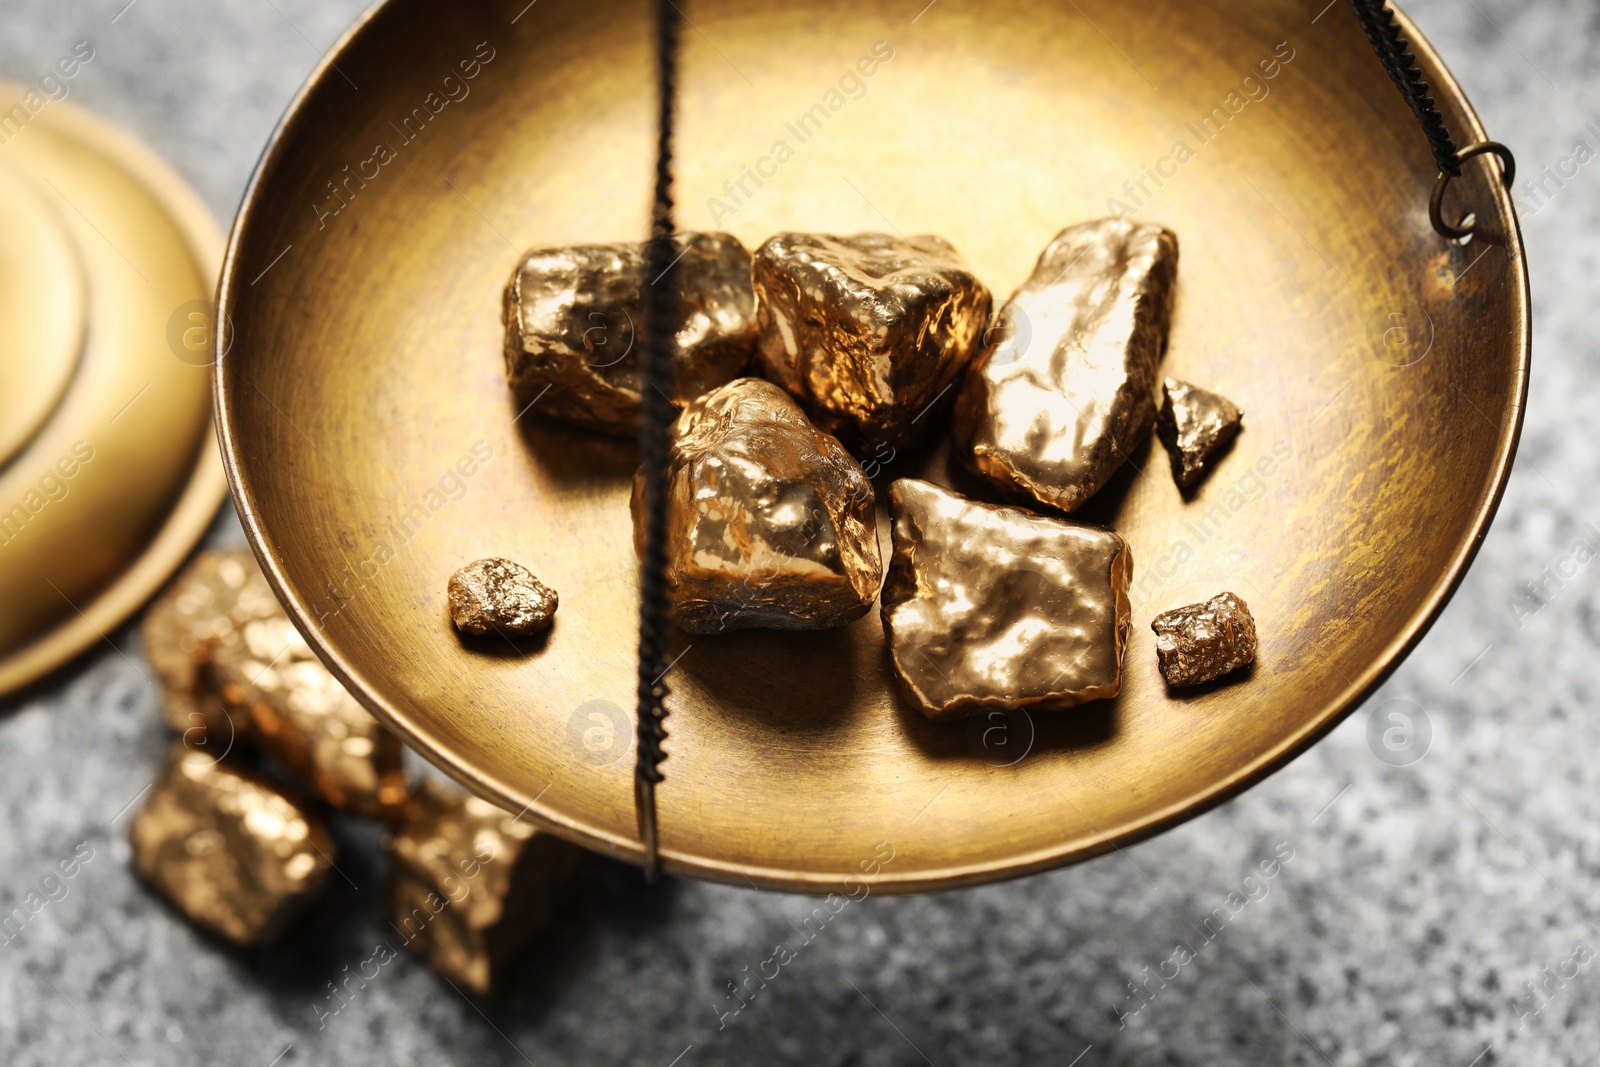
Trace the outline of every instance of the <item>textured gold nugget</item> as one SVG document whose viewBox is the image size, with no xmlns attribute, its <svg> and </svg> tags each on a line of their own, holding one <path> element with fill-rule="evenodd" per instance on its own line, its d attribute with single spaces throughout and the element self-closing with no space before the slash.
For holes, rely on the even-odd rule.
<svg viewBox="0 0 1600 1067">
<path fill-rule="evenodd" d="M 1227 398 L 1168 376 L 1164 383 L 1164 397 L 1158 424 L 1158 433 L 1170 454 L 1174 476 L 1180 487 L 1189 488 L 1201 480 L 1211 460 L 1240 432 L 1242 411 Z"/>
<path fill-rule="evenodd" d="M 836 439 L 813 426 L 785 391 L 764 380 L 749 378 L 734 381 L 690 403 L 674 424 L 667 469 L 667 577 L 672 617 L 679 627 L 691 633 L 717 633 L 755 627 L 802 630 L 840 626 L 866 614 L 876 596 L 882 569 L 876 530 L 874 489 L 859 465 Z M 643 472 L 635 478 L 633 505 L 636 547 L 643 554 Z"/>
<path fill-rule="evenodd" d="M 1013 508 L 975 502 L 922 480 L 900 479 L 890 485 L 893 552 L 882 594 L 882 616 L 895 671 L 929 719 L 952 719 L 992 710 L 1062 708 L 1119 694 L 1130 618 L 1127 592 L 1132 575 L 1132 555 L 1126 542 L 1114 532 Z"/>
<path fill-rule="evenodd" d="M 317 658 L 293 624 L 281 612 L 277 617 L 253 620 L 215 643 L 205 674 L 208 686 L 235 715 L 248 723 L 244 737 L 301 777 L 323 799 L 336 807 L 393 818 L 406 797 L 407 783 L 399 740 L 367 712 Z"/>
<path fill-rule="evenodd" d="M 528 569 L 510 560 L 491 558 L 476 561 L 455 572 L 448 581 L 449 609 L 454 625 L 463 632 L 475 635 L 499 634 L 509 636 L 526 635 L 549 627 L 559 603 L 557 592 L 540 582 Z"/>
<path fill-rule="evenodd" d="M 505 291 L 506 363 L 511 390 L 523 404 L 538 403 L 538 412 L 586 427 L 629 436 L 637 431 L 640 396 L 639 348 L 643 332 L 642 287 L 653 280 L 645 278 L 644 244 L 622 243 L 533 250 L 525 254 Z M 680 294 L 680 321 L 671 353 L 679 405 L 742 374 L 755 349 L 756 330 L 750 254 L 731 234 L 677 234 L 675 277 Z"/>
<path fill-rule="evenodd" d="M 135 869 L 182 913 L 198 925 L 236 944 L 253 947 L 273 941 L 320 893 L 328 882 L 334 848 L 320 822 L 271 784 L 232 765 L 189 750 L 175 746 L 166 771 L 129 827 Z"/>
<path fill-rule="evenodd" d="M 556 911 L 580 855 L 579 849 L 462 790 L 429 778 L 416 793 L 391 844 L 395 861 L 392 888 L 395 927 L 408 944 L 446 977 L 482 995 L 490 992 L 503 965 L 546 925 Z"/>
<path fill-rule="evenodd" d="M 940 420 L 928 409 L 951 398 L 946 393 L 980 352 L 993 298 L 950 244 L 935 236 L 898 237 L 869 233 L 848 236 L 784 233 L 767 240 L 754 255 L 754 277 L 760 333 L 759 354 L 766 376 L 791 392 L 821 428 L 860 448 L 868 445 L 899 449 L 914 442 Z"/>
<path fill-rule="evenodd" d="M 162 691 L 165 719 L 172 729 L 183 732 L 191 749 L 211 746 L 215 755 L 224 751 L 247 724 L 231 721 L 216 695 L 203 687 L 201 674 L 217 642 L 234 634 L 251 621 L 284 617 L 282 609 L 248 548 L 229 551 L 207 551 L 199 554 L 147 611 L 141 629 L 144 650 L 154 669 Z"/>
<path fill-rule="evenodd" d="M 1257 637 L 1254 621 L 1245 602 L 1231 592 L 1224 592 L 1206 602 L 1188 605 L 1159 614 L 1150 625 L 1157 636 L 1157 652 L 1160 671 L 1168 684 L 1175 687 L 1201 684 L 1253 663 L 1257 653 Z"/>
<path fill-rule="evenodd" d="M 1163 227 L 1107 218 L 1064 229 L 1041 254 L 1032 276 L 1014 293 L 998 317 L 1006 338 L 968 375 L 956 405 L 953 434 L 959 457 L 970 469 L 1015 496 L 1070 512 L 1103 487 L 1127 456 L 1147 438 L 1156 417 L 1154 393 L 1171 317 L 1178 259 L 1177 237 Z"/>
</svg>

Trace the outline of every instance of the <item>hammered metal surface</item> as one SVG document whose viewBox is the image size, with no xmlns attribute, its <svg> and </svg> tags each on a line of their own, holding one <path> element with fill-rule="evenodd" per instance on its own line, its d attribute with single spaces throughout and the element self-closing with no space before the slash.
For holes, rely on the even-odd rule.
<svg viewBox="0 0 1600 1067">
<path fill-rule="evenodd" d="M 835 438 L 814 427 L 784 389 L 763 380 L 745 377 L 692 401 L 674 424 L 667 469 L 667 579 L 672 619 L 686 633 L 713 634 L 751 628 L 810 630 L 844 625 L 866 614 L 876 596 L 882 575 L 873 486 L 858 463 Z M 635 475 L 632 503 L 636 550 L 643 555 L 643 471 Z"/>
<path fill-rule="evenodd" d="M 511 389 L 521 404 L 537 405 L 538 412 L 591 428 L 627 436 L 637 431 L 640 376 L 638 349 L 643 321 L 641 290 L 647 282 L 642 242 L 536 249 L 525 254 L 505 291 L 505 362 Z M 756 337 L 750 254 L 736 238 L 724 233 L 683 233 L 676 236 L 675 278 L 681 292 L 679 325 L 672 355 L 676 400 L 680 404 L 740 375 L 752 358 Z"/>
<path fill-rule="evenodd" d="M 959 718 L 986 711 L 1025 708 L 1051 710 L 1117 696 L 1123 681 L 1122 663 L 1130 625 L 1128 590 L 1134 563 L 1127 543 L 1115 532 L 1021 510 L 976 502 L 925 481 L 900 478 L 889 489 L 894 548 L 883 592 L 882 617 L 894 670 L 924 714 L 933 719 Z"/>
<path fill-rule="evenodd" d="M 510 560 L 492 558 L 475 561 L 451 575 L 447 588 L 451 618 L 455 626 L 465 633 L 481 636 L 495 634 L 513 636 L 524 635 L 548 628 L 559 605 L 558 593 L 545 585 L 527 568 Z"/>
<path fill-rule="evenodd" d="M 948 391 L 980 351 L 993 297 L 950 243 L 937 235 L 905 237 L 876 233 L 840 236 L 784 232 L 768 239 L 755 252 L 753 270 L 759 325 L 759 357 L 766 376 L 791 392 L 817 424 L 865 454 L 880 445 L 899 450 L 929 435 L 943 420 L 934 408 L 948 405 Z"/>
<path fill-rule="evenodd" d="M 1152 622 L 1161 674 L 1168 685 L 1176 687 L 1199 685 L 1254 663 L 1257 652 L 1257 635 L 1254 620 L 1245 601 L 1230 592 L 1224 592 L 1205 602 L 1188 605 L 1161 613 Z"/>
<path fill-rule="evenodd" d="M 1158 421 L 1158 434 L 1169 452 L 1174 476 L 1181 488 L 1191 488 L 1203 477 L 1212 461 L 1237 435 L 1241 427 L 1242 411 L 1227 398 L 1174 378 L 1166 377 L 1163 388 L 1163 401 Z"/>
<path fill-rule="evenodd" d="M 322 893 L 333 865 L 334 847 L 320 821 L 272 784 L 227 761 L 190 750 L 175 744 L 166 771 L 128 827 L 135 869 L 191 921 L 219 936 L 242 946 L 263 946 L 276 938 Z"/>
<path fill-rule="evenodd" d="M 414 795 L 391 843 L 394 865 L 391 883 L 393 926 L 407 946 L 425 957 L 444 976 L 483 996 L 491 991 L 502 967 L 550 922 L 581 856 L 581 850 L 454 786 L 428 778 Z"/>
<path fill-rule="evenodd" d="M 956 407 L 953 437 L 965 466 L 1013 496 L 1070 512 L 1096 493 L 1147 437 L 1155 422 L 1154 390 L 1172 315 L 1179 245 L 1172 231 L 1152 223 L 1104 219 L 1066 228 L 1044 249 L 1029 279 L 1010 298 L 998 317 L 1006 337 L 965 380 Z"/>
</svg>

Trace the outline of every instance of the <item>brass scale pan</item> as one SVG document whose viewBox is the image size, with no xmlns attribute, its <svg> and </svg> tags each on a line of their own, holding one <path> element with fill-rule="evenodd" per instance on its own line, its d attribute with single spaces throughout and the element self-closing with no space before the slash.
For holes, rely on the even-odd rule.
<svg viewBox="0 0 1600 1067">
<path fill-rule="evenodd" d="M 1180 0 L 903 4 L 802 0 L 777 6 L 694 0 L 681 51 L 676 184 L 680 228 L 729 230 L 751 247 L 778 230 L 930 232 L 949 238 L 1002 300 L 1061 226 L 1107 214 L 1111 197 L 1176 230 L 1184 249 L 1166 372 L 1214 387 L 1246 410 L 1246 431 L 1194 500 L 1182 499 L 1159 454 L 1141 454 L 1086 511 L 1126 536 L 1134 550 L 1133 627 L 1121 697 L 1071 711 L 974 724 L 928 724 L 894 690 L 876 612 L 839 631 L 673 638 L 670 759 L 659 792 L 661 858 L 666 871 L 786 890 L 829 891 L 891 846 L 874 889 L 899 893 L 979 883 L 1075 862 L 1163 830 L 1232 796 L 1306 749 L 1386 677 L 1439 613 L 1472 559 L 1504 488 L 1521 423 L 1529 362 L 1529 301 L 1522 243 L 1501 174 L 1486 157 L 1466 162 L 1448 197 L 1478 216 L 1470 241 L 1445 240 L 1430 226 L 1427 192 L 1438 172 L 1426 142 L 1347 8 L 1303 0 Z M 242 520 L 276 590 L 321 658 L 380 719 L 469 788 L 588 848 L 640 862 L 631 744 L 639 592 L 627 502 L 635 448 L 519 412 L 503 380 L 500 291 L 525 247 L 641 238 L 650 207 L 655 113 L 650 6 L 633 0 L 387 0 L 363 17 L 310 79 L 265 152 L 231 236 L 219 300 L 232 325 L 215 378 L 222 447 Z M 1251 602 L 1263 640 L 1250 680 L 1186 697 L 1169 696 L 1158 675 L 1149 618 L 1229 588 Z M 523 561 L 562 595 L 554 632 L 533 648 L 464 645 L 447 622 L 446 577 L 465 562 L 492 554 Z M 1483 141 L 1481 124 L 1436 54 L 1401 20 L 1456 143 Z M 808 138 L 791 128 L 879 43 L 892 52 Z M 783 140 L 793 155 L 734 201 L 727 190 Z M 897 461 L 885 478 L 940 464 L 938 455 Z"/>
</svg>

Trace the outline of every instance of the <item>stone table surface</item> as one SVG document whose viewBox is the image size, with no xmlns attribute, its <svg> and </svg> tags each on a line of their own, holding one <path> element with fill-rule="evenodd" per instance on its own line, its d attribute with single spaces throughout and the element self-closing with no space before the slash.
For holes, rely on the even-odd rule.
<svg viewBox="0 0 1600 1067">
<path fill-rule="evenodd" d="M 1591 328 L 1600 173 L 1583 167 L 1600 147 L 1600 72 L 1589 59 L 1600 40 L 1600 10 L 1589 0 L 1413 0 L 1409 8 L 1465 86 L 1490 131 L 1513 144 L 1528 182 L 1550 173 L 1541 194 L 1519 185 L 1534 292 L 1536 362 L 1522 447 L 1500 514 L 1461 590 L 1430 634 L 1376 696 L 1304 757 L 1234 801 L 1124 853 L 1017 882 L 909 899 L 870 898 L 849 906 L 736 1016 L 726 984 L 756 967 L 816 904 L 810 899 L 676 880 L 648 891 L 634 870 L 595 860 L 578 910 L 533 952 L 500 997 L 470 1003 L 405 954 L 327 1018 L 327 985 L 384 939 L 380 841 L 358 822 L 335 827 L 349 880 L 281 947 L 254 953 L 231 952 L 196 932 L 136 882 L 129 868 L 123 810 L 149 783 L 168 743 L 131 625 L 54 678 L 0 704 L 0 908 L 7 912 L 82 841 L 94 856 L 0 952 L 0 1060 L 10 1067 L 71 1064 L 249 1065 L 706 1063 L 1175 1065 L 1268 1064 L 1593 1065 L 1600 1049 L 1600 939 L 1591 912 L 1600 889 L 1600 720 L 1593 719 L 1600 608 L 1592 569 L 1563 580 L 1537 613 L 1519 618 L 1507 604 L 1582 540 L 1600 539 L 1594 421 L 1600 342 Z M 357 0 L 4 0 L 0 77 L 32 83 L 77 40 L 91 40 L 96 56 L 71 85 L 72 99 L 133 130 L 174 162 L 224 220 L 230 219 L 259 152 L 294 90 L 363 4 Z M 1427 758 L 1403 768 L 1377 760 L 1366 739 L 1370 712 L 1388 699 L 1414 701 L 1432 726 Z M 1233 894 L 1248 900 L 1209 941 L 1194 930 Z M 1201 946 L 1170 981 L 1152 980 L 1182 939 Z M 1270 882 L 1243 879 L 1275 851 L 1291 857 Z M 243 540 L 230 511 L 211 534 L 219 545 Z"/>
</svg>

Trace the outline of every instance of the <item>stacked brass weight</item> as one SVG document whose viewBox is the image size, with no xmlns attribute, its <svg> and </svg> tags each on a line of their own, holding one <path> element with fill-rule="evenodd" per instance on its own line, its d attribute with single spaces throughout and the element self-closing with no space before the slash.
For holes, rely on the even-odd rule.
<svg viewBox="0 0 1600 1067">
<path fill-rule="evenodd" d="M 178 743 L 174 746 L 165 772 L 130 825 L 129 835 L 136 870 L 196 924 L 238 945 L 258 946 L 274 940 L 324 890 L 332 864 L 333 846 L 321 822 L 272 784 L 240 768 L 233 757 L 219 760 Z"/>
<path fill-rule="evenodd" d="M 1200 685 L 1252 664 L 1257 656 L 1257 635 L 1253 618 L 1245 602 L 1231 592 L 1224 592 L 1206 601 L 1167 611 L 1157 616 L 1151 625 L 1156 635 L 1159 668 L 1166 682 L 1173 687 Z"/>
<path fill-rule="evenodd" d="M 162 682 L 169 725 L 184 732 L 187 746 L 220 755 L 238 741 L 246 741 L 303 777 L 320 798 L 335 806 L 367 814 L 393 816 L 406 794 L 399 740 L 372 717 L 324 667 L 289 620 L 249 551 L 205 552 L 150 609 L 143 626 L 145 648 Z"/>
<path fill-rule="evenodd" d="M 1170 454 L 1174 476 L 1180 487 L 1187 489 L 1198 483 L 1212 462 L 1239 433 L 1243 412 L 1226 398 L 1183 381 L 1169 377 L 1164 380 L 1163 400 L 1158 423 L 1158 434 Z"/>
<path fill-rule="evenodd" d="M 1115 532 L 1012 508 L 975 502 L 923 480 L 899 479 L 890 486 L 893 550 L 882 594 L 882 618 L 895 673 L 923 713 L 930 719 L 953 719 L 987 711 L 1019 708 L 1056 709 L 1118 695 L 1122 684 L 1122 664 L 1130 623 L 1129 587 L 1133 564 L 1129 545 Z"/>
<path fill-rule="evenodd" d="M 813 426 L 786 392 L 765 380 L 739 379 L 692 401 L 673 425 L 667 468 L 667 579 L 671 617 L 685 632 L 707 634 L 757 627 L 796 630 L 818 629 L 846 624 L 866 614 L 878 591 L 882 570 L 876 527 L 874 490 L 861 467 L 837 439 Z M 636 476 L 632 501 L 636 547 L 643 553 L 643 471 Z"/>
<path fill-rule="evenodd" d="M 759 354 L 764 374 L 794 395 L 818 426 L 859 449 L 902 449 L 927 435 L 939 420 L 933 413 L 981 350 L 993 299 L 950 243 L 936 236 L 896 237 L 872 232 L 843 237 L 785 232 L 767 240 L 754 255 L 753 275 L 760 331 Z"/>
<path fill-rule="evenodd" d="M 576 847 L 520 821 L 507 812 L 454 787 L 430 778 L 416 791 L 395 833 L 392 848 L 395 864 L 391 887 L 396 929 L 409 947 L 423 955 L 441 974 L 479 994 L 489 993 L 505 963 L 548 923 L 560 905 L 581 853 Z"/>
<path fill-rule="evenodd" d="M 968 375 L 956 403 L 953 432 L 957 455 L 966 466 L 1013 497 L 1070 512 L 1096 493 L 1149 434 L 1156 417 L 1154 394 L 1172 313 L 1179 247 L 1173 232 L 1153 224 L 1107 219 L 1066 228 L 1044 249 L 1030 278 L 1013 294 L 998 316 L 1005 338 Z"/>
<path fill-rule="evenodd" d="M 504 294 L 505 356 L 509 384 L 521 404 L 536 404 L 539 412 L 585 427 L 623 435 L 636 434 L 640 400 L 639 348 L 643 326 L 641 289 L 655 280 L 645 278 L 644 246 L 637 242 L 531 250 L 523 256 Z M 756 340 L 755 303 L 751 287 L 751 256 L 736 238 L 726 234 L 677 234 L 676 283 L 680 291 L 681 323 L 675 333 L 672 354 L 675 400 L 679 405 L 744 373 L 754 351 Z"/>
</svg>

